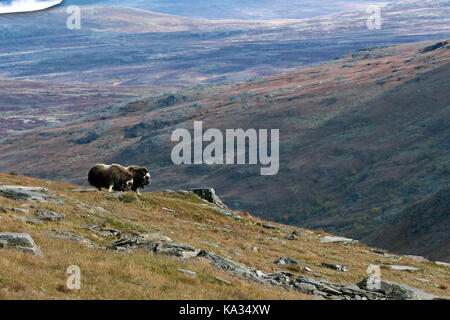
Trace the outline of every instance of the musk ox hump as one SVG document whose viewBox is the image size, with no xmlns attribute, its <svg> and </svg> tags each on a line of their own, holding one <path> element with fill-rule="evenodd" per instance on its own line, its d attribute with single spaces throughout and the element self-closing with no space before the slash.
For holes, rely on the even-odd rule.
<svg viewBox="0 0 450 320">
<path fill-rule="evenodd" d="M 90 169 L 88 176 L 88 180 L 90 184 L 100 190 L 103 188 L 107 189 L 110 191 L 114 190 L 117 191 L 123 191 L 128 189 L 132 186 L 133 182 L 133 177 L 132 173 L 122 166 L 117 164 L 108 165 L 102 164 L 98 164 Z"/>
</svg>

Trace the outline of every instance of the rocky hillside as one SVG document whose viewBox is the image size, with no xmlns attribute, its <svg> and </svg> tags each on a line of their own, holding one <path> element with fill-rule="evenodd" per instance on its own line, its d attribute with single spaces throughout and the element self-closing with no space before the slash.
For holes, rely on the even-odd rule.
<svg viewBox="0 0 450 320">
<path fill-rule="evenodd" d="M 383 247 L 395 252 L 415 254 L 420 254 L 428 257 L 432 259 L 441 259 L 445 261 L 450 261 L 449 235 L 450 233 L 450 217 L 449 213 L 450 203 L 450 189 L 447 187 L 427 198 L 412 205 L 391 219 L 386 225 L 373 235 L 372 241 Z"/>
<path fill-rule="evenodd" d="M 13 172 L 43 178 L 80 184 L 86 183 L 86 173 L 92 164 L 97 162 L 147 165 L 156 178 L 152 190 L 196 188 L 206 186 L 215 187 L 231 208 L 245 210 L 265 219 L 312 228 L 368 241 L 370 235 L 401 211 L 447 186 L 449 179 L 449 128 L 445 119 L 449 118 L 448 94 L 449 90 L 450 54 L 448 40 L 364 49 L 334 61 L 292 73 L 243 82 L 213 86 L 198 86 L 151 95 L 93 110 L 73 121 L 51 128 L 46 127 L 6 139 L 0 146 L 0 172 Z M 169 137 L 176 128 L 192 129 L 194 120 L 202 120 L 205 128 L 280 128 L 280 172 L 274 177 L 260 177 L 259 166 L 175 166 L 170 159 L 172 144 Z"/>
<path fill-rule="evenodd" d="M 112 194 L 72 185 L 11 175 L 0 175 L 0 299 L 253 299 L 431 299 L 448 296 L 449 265 L 429 261 L 424 258 L 392 255 L 363 245 L 352 239 L 335 237 L 322 233 L 263 221 L 243 212 L 235 212 L 227 208 L 211 190 L 183 190 L 144 194 L 138 197 L 133 194 Z M 67 267 L 77 265 L 81 271 L 81 290 L 71 291 L 66 288 Z M 372 264 L 381 267 L 381 285 L 377 290 L 367 282 L 367 267 Z"/>
</svg>

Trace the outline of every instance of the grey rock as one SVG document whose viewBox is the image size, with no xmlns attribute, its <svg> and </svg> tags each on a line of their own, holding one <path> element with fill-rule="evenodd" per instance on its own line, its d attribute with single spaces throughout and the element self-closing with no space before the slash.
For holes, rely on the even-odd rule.
<svg viewBox="0 0 450 320">
<path fill-rule="evenodd" d="M 149 234 L 143 234 L 139 235 L 144 241 L 148 241 L 165 242 L 172 242 L 172 239 L 166 236 L 159 233 L 153 233 Z"/>
<path fill-rule="evenodd" d="M 192 190 L 192 192 L 202 199 L 217 206 L 226 209 L 228 208 L 216 194 L 214 189 L 212 188 L 204 188 L 202 189 L 196 189 Z"/>
<path fill-rule="evenodd" d="M 409 287 L 409 286 L 403 284 L 399 284 L 395 282 L 383 280 L 380 280 L 379 287 L 375 288 L 369 285 L 369 281 L 370 277 L 367 277 L 361 283 L 357 283 L 360 288 L 368 291 L 372 291 L 381 293 L 386 296 L 387 299 L 394 300 L 427 300 L 436 298 L 436 296 L 418 289 Z"/>
<path fill-rule="evenodd" d="M 449 268 L 450 268 L 450 263 L 443 262 L 439 261 L 436 261 L 435 264 Z"/>
<path fill-rule="evenodd" d="M 186 259 L 198 256 L 201 250 L 187 244 L 171 242 L 161 242 L 161 240 L 149 239 L 144 236 L 132 237 L 134 238 L 123 239 L 116 241 L 111 247 L 111 249 L 116 250 L 127 251 L 142 250 L 154 253 L 158 253 L 180 258 L 182 259 Z"/>
<path fill-rule="evenodd" d="M 63 220 L 65 218 L 65 214 L 55 212 L 43 209 L 39 209 L 35 211 L 35 215 L 40 219 L 44 221 L 54 222 Z"/>
<path fill-rule="evenodd" d="M 223 279 L 219 277 L 215 277 L 215 281 L 216 280 L 219 282 L 229 285 L 231 285 L 231 282 L 227 280 Z"/>
<path fill-rule="evenodd" d="M 157 253 L 163 254 L 176 257 L 183 259 L 186 259 L 195 257 L 199 254 L 201 250 L 193 247 L 193 246 L 187 244 L 171 242 L 169 243 L 161 243 L 157 244 L 154 250 Z"/>
<path fill-rule="evenodd" d="M 18 208 L 10 208 L 11 211 L 20 213 L 24 214 L 28 214 L 29 212 L 29 210 L 28 209 Z"/>
<path fill-rule="evenodd" d="M 2 185 L 0 187 L 0 195 L 14 200 L 31 201 L 45 203 L 50 201 L 54 201 L 62 205 L 65 202 L 63 200 L 52 195 L 50 195 L 48 189 L 39 187 L 14 186 Z"/>
<path fill-rule="evenodd" d="M 290 258 L 284 257 L 282 257 L 278 259 L 273 263 L 280 265 L 293 265 L 297 266 L 300 264 L 295 260 Z"/>
<path fill-rule="evenodd" d="M 178 269 L 179 272 L 185 274 L 192 276 L 197 276 L 197 273 L 193 271 L 182 269 Z"/>
<path fill-rule="evenodd" d="M 200 256 L 210 260 L 212 265 L 220 269 L 233 276 L 245 279 L 254 281 L 260 283 L 265 283 L 269 278 L 267 274 L 263 272 L 228 259 L 220 256 L 216 254 L 210 253 L 206 251 L 201 251 L 199 255 Z"/>
<path fill-rule="evenodd" d="M 32 238 L 29 234 L 21 233 L 16 233 L 0 232 L 0 240 L 3 244 L 3 248 L 9 249 L 13 249 L 18 250 L 36 255 L 42 255 L 41 249 L 37 246 Z"/>
<path fill-rule="evenodd" d="M 371 252 L 376 254 L 381 255 L 387 258 L 398 260 L 399 260 L 399 261 L 403 259 L 403 258 L 398 256 L 389 254 L 382 251 L 377 250 L 373 249 L 371 249 Z"/>
<path fill-rule="evenodd" d="M 392 265 L 388 266 L 393 270 L 402 271 L 417 271 L 421 269 L 415 267 L 409 266 Z"/>
<path fill-rule="evenodd" d="M 228 210 L 218 207 L 212 206 L 210 206 L 208 207 L 220 214 L 231 218 L 237 220 L 242 220 L 242 217 Z"/>
<path fill-rule="evenodd" d="M 86 238 L 63 230 L 54 230 L 49 234 L 47 235 L 48 237 L 60 240 L 67 240 L 80 243 L 85 245 L 90 248 L 101 248 L 89 239 Z"/>
<path fill-rule="evenodd" d="M 13 216 L 14 219 L 20 221 L 27 223 L 39 224 L 43 224 L 42 223 L 39 219 L 25 217 L 23 216 Z"/>
<path fill-rule="evenodd" d="M 276 226 L 270 225 L 258 222 L 255 224 L 257 225 L 267 229 L 280 229 Z"/>
<path fill-rule="evenodd" d="M 292 231 L 292 235 L 295 235 L 293 236 L 298 235 L 296 236 L 303 235 L 307 235 L 307 233 L 302 231 L 297 230 L 293 230 L 295 231 Z"/>
<path fill-rule="evenodd" d="M 414 255 L 406 255 L 403 257 L 409 258 L 418 262 L 428 262 L 429 260 L 422 256 Z"/>
<path fill-rule="evenodd" d="M 320 239 L 321 244 L 322 243 L 339 243 L 352 245 L 356 245 L 360 242 L 357 240 L 351 239 L 349 238 L 333 236 L 325 236 Z"/>
<path fill-rule="evenodd" d="M 322 266 L 332 269 L 340 271 L 345 272 L 347 271 L 346 267 L 341 265 L 335 264 L 326 263 L 322 263 Z"/>
</svg>

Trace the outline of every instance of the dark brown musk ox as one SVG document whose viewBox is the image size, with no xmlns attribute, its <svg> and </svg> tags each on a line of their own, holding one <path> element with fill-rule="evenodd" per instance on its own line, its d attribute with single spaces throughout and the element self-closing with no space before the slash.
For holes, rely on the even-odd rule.
<svg viewBox="0 0 450 320">
<path fill-rule="evenodd" d="M 128 171 L 132 173 L 133 177 L 133 184 L 131 188 L 131 190 L 139 194 L 140 194 L 139 189 L 144 189 L 145 186 L 150 185 L 151 181 L 151 176 L 147 168 L 138 166 L 130 166 L 126 168 Z"/>
<path fill-rule="evenodd" d="M 109 192 L 116 191 L 125 191 L 130 190 L 134 182 L 133 178 L 133 174 L 124 167 L 120 165 L 116 164 L 108 165 L 102 164 L 98 164 L 91 168 L 88 174 L 88 178 L 89 184 L 95 187 L 100 190 L 104 188 L 109 190 Z"/>
</svg>

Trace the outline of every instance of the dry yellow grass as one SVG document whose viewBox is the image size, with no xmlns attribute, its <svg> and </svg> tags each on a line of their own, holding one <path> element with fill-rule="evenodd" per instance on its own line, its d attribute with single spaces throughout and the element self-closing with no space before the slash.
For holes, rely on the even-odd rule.
<svg viewBox="0 0 450 320">
<path fill-rule="evenodd" d="M 124 233 L 149 233 L 156 232 L 170 237 L 173 241 L 185 243 L 219 254 L 266 272 L 284 270 L 300 275 L 312 276 L 299 269 L 275 265 L 274 261 L 281 257 L 289 257 L 297 260 L 302 266 L 311 268 L 322 279 L 342 283 L 357 283 L 367 276 L 366 269 L 371 264 L 399 264 L 396 260 L 374 254 L 364 244 L 353 247 L 336 244 L 322 244 L 319 240 L 320 234 L 297 228 L 278 225 L 283 229 L 266 229 L 254 223 L 263 221 L 242 212 L 243 221 L 237 221 L 223 216 L 208 208 L 203 201 L 194 196 L 175 193 L 146 193 L 138 197 L 131 195 L 126 197 L 126 201 L 106 198 L 108 192 L 71 192 L 78 186 L 35 179 L 20 176 L 0 175 L 0 184 L 37 186 L 46 187 L 54 194 L 64 199 L 64 206 L 55 203 L 37 204 L 0 197 L 0 207 L 8 209 L 6 213 L 0 213 L 0 232 L 20 232 L 29 233 L 44 253 L 42 257 L 11 250 L 0 249 L 0 299 L 312 299 L 305 294 L 270 286 L 265 286 L 235 278 L 209 265 L 209 261 L 199 258 L 183 260 L 140 252 L 129 254 L 109 250 L 88 248 L 83 244 L 46 237 L 53 229 L 69 231 L 88 238 L 97 244 L 107 246 L 117 239 L 112 236 L 107 236 L 92 230 L 78 229 L 84 226 L 93 224 L 117 229 Z M 400 264 L 418 267 L 420 271 L 410 272 L 382 269 L 382 278 L 407 284 L 440 296 L 448 296 L 449 274 L 448 269 L 430 262 L 419 262 L 404 257 Z M 30 204 L 67 215 L 61 222 L 48 222 L 38 225 L 15 220 L 13 216 L 33 216 L 33 208 L 28 215 L 8 210 L 12 208 L 29 208 Z M 67 277 L 66 270 L 69 265 L 78 265 L 82 273 L 82 289 L 78 291 L 68 291 L 65 285 Z M 342 264 L 348 268 L 349 272 L 340 272 L 322 267 L 323 262 Z M 306 235 L 297 235 L 298 240 L 287 240 L 283 238 L 293 230 L 305 231 Z M 178 268 L 195 271 L 199 276 L 194 277 L 179 273 Z M 231 285 L 219 282 L 215 276 L 230 281 Z M 95 209 L 96 206 L 106 209 L 108 213 Z"/>
</svg>

